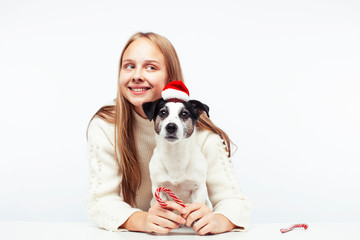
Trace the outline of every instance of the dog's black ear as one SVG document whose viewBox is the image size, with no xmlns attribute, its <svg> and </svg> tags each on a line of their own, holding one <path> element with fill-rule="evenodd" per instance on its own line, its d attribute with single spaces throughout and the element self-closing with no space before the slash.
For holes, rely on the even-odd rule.
<svg viewBox="0 0 360 240">
<path fill-rule="evenodd" d="M 160 99 L 158 100 L 157 100 L 153 102 L 147 102 L 142 105 L 142 107 L 144 111 L 145 114 L 150 121 L 151 121 L 155 118 L 156 110 L 157 107 L 160 102 L 164 100 Z"/>
<path fill-rule="evenodd" d="M 196 114 L 196 118 L 199 118 L 202 112 L 205 112 L 206 113 L 208 117 L 210 117 L 209 114 L 209 107 L 205 104 L 199 101 L 195 100 L 189 100 L 188 102 L 190 103 L 195 111 L 193 112 Z"/>
</svg>

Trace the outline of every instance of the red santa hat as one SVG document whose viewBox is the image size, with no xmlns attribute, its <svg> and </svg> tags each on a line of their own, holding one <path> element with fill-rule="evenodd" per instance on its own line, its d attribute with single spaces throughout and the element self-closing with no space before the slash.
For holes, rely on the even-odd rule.
<svg viewBox="0 0 360 240">
<path fill-rule="evenodd" d="M 186 102 L 189 101 L 189 91 L 185 85 L 182 81 L 172 81 L 165 86 L 162 92 L 162 98 L 165 100 L 176 99 L 181 100 Z"/>
</svg>

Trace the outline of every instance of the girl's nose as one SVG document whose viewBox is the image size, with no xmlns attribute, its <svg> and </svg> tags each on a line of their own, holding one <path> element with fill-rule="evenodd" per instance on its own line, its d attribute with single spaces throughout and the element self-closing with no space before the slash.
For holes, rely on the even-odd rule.
<svg viewBox="0 0 360 240">
<path fill-rule="evenodd" d="M 135 82 L 140 81 L 140 82 L 144 81 L 144 79 L 141 69 L 139 69 L 135 71 L 132 79 L 132 82 Z"/>
</svg>

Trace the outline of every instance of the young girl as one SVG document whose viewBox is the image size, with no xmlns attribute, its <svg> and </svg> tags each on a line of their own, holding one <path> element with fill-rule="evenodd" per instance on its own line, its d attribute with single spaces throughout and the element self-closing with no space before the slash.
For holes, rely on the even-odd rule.
<svg viewBox="0 0 360 240">
<path fill-rule="evenodd" d="M 131 37 L 125 46 L 121 54 L 118 79 L 118 88 L 116 100 L 101 108 L 94 116 L 89 125 L 88 132 L 88 138 L 90 169 L 90 184 L 88 206 L 88 211 L 91 218 L 102 228 L 113 231 L 119 231 L 123 230 L 158 233 L 167 233 L 181 224 L 185 224 L 192 227 L 199 235 L 220 233 L 236 229 L 244 229 L 248 228 L 249 210 L 248 203 L 244 197 L 235 178 L 230 159 L 230 141 L 227 135 L 210 121 L 203 113 L 197 123 L 197 142 L 208 162 L 207 185 L 209 198 L 212 204 L 213 209 L 201 203 L 186 204 L 185 209 L 173 201 L 167 201 L 168 206 L 165 210 L 157 203 L 150 207 L 152 196 L 148 165 L 155 145 L 153 123 L 148 120 L 142 109 L 142 103 L 158 100 L 164 87 L 169 82 L 176 80 L 183 81 L 182 72 L 176 51 L 170 42 L 164 37 L 154 33 L 137 33 Z"/>
</svg>

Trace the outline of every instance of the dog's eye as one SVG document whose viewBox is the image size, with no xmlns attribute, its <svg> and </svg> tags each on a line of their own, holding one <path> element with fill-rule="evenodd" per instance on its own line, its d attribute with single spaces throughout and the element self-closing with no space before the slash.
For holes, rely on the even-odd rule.
<svg viewBox="0 0 360 240">
<path fill-rule="evenodd" d="M 190 116 L 189 112 L 185 111 L 183 111 L 180 113 L 180 117 L 184 119 L 186 119 L 190 117 Z"/>
<path fill-rule="evenodd" d="M 159 115 L 159 116 L 163 118 L 166 117 L 167 113 L 168 112 L 164 109 L 162 110 L 160 110 Z"/>
</svg>

